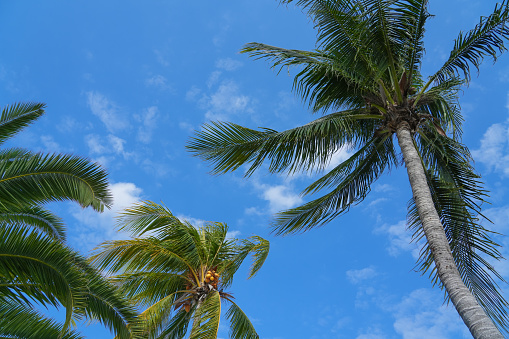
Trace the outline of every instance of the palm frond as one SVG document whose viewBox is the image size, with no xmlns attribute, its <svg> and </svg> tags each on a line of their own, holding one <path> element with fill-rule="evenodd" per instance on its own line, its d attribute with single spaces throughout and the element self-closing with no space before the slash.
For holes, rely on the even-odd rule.
<svg viewBox="0 0 509 339">
<path fill-rule="evenodd" d="M 230 300 L 231 305 L 226 314 L 226 317 L 229 319 L 231 324 L 230 329 L 230 337 L 233 339 L 258 339 L 259 337 L 254 327 L 247 316 L 237 304 Z"/>
<path fill-rule="evenodd" d="M 193 324 L 189 339 L 202 339 L 217 338 L 221 312 L 221 298 L 219 292 L 216 291 L 210 294 L 202 301 L 201 305 L 197 306 L 193 315 Z"/>
<path fill-rule="evenodd" d="M 470 66 L 474 66 L 478 70 L 485 56 L 491 56 L 495 61 L 497 58 L 497 54 L 506 51 L 504 40 L 509 38 L 509 28 L 506 23 L 509 18 L 509 9 L 508 2 L 505 0 L 501 3 L 496 5 L 493 13 L 486 17 L 482 17 L 479 23 L 471 30 L 465 33 L 461 32 L 456 39 L 452 50 L 448 59 L 440 69 L 430 78 L 428 84 L 433 81 L 442 82 L 452 77 L 462 75 L 465 80 L 470 80 Z"/>
<path fill-rule="evenodd" d="M 150 305 L 157 302 L 163 298 L 185 288 L 186 284 L 190 282 L 188 277 L 184 275 L 165 272 L 144 271 L 140 272 L 139 271 L 134 273 L 126 273 L 114 276 L 110 278 L 114 285 L 118 286 L 126 295 L 130 299 L 137 303 L 145 305 Z"/>
<path fill-rule="evenodd" d="M 84 307 L 86 300 L 83 289 L 86 284 L 82 275 L 73 264 L 76 254 L 62 245 L 61 243 L 43 235 L 28 231 L 25 227 L 15 227 L 5 226 L 0 229 L 0 274 L 5 280 L 26 283 L 35 283 L 44 294 L 54 296 L 66 309 L 66 318 L 63 328 L 64 332 L 68 329 L 76 308 Z M 24 289 L 21 283 L 16 289 L 10 289 L 13 294 L 21 290 L 24 294 L 29 292 L 34 288 Z"/>
<path fill-rule="evenodd" d="M 53 320 L 47 318 L 31 308 L 26 307 L 15 303 L 6 303 L 5 300 L 0 299 L 0 338 L 33 339 L 54 339 L 58 338 L 65 339 L 80 339 L 85 338 L 73 330 L 68 331 L 64 334 L 62 330 L 62 326 Z"/>
<path fill-rule="evenodd" d="M 148 238 L 143 238 L 128 240 L 122 240 L 106 242 L 94 250 L 93 254 L 89 260 L 97 267 L 102 270 L 106 270 L 110 272 L 116 272 L 124 269 L 126 272 L 140 270 L 149 270 L 160 271 L 169 270 L 179 272 L 184 271 L 188 269 L 194 272 L 194 267 L 186 260 L 182 254 L 177 253 L 172 250 L 172 245 L 155 238 L 152 237 Z"/>
<path fill-rule="evenodd" d="M 187 312 L 183 309 L 179 310 L 168 322 L 165 326 L 164 330 L 161 331 L 160 334 L 155 337 L 149 336 L 149 339 L 155 338 L 160 339 L 182 339 L 186 334 L 188 330 L 189 325 L 192 320 L 192 318 L 195 308 L 191 308 L 190 312 Z"/>
<path fill-rule="evenodd" d="M 44 114 L 45 104 L 41 103 L 30 102 L 26 103 L 19 103 L 4 107 L 2 110 L 0 117 L 0 144 L 40 117 Z"/>
<path fill-rule="evenodd" d="M 84 315 L 91 320 L 97 320 L 104 325 L 120 339 L 133 339 L 141 336 L 140 324 L 138 322 L 136 309 L 127 299 L 124 295 L 120 293 L 117 287 L 111 284 L 82 258 L 76 258 L 75 262 L 81 270 L 87 282 L 87 288 L 85 294 L 86 300 L 86 304 L 84 308 L 76 310 L 76 312 Z"/>
<path fill-rule="evenodd" d="M 252 163 L 245 175 L 248 176 L 261 166 L 264 160 L 270 159 L 269 171 L 273 173 L 286 171 L 290 173 L 325 167 L 328 163 L 332 154 L 343 146 L 348 145 L 354 145 L 370 139 L 376 129 L 378 121 L 384 117 L 372 115 L 364 110 L 354 110 L 329 114 L 303 126 L 281 132 L 268 129 L 258 131 L 250 129 L 231 123 L 222 123 L 216 122 L 204 125 L 202 132 L 195 132 L 195 137 L 190 140 L 186 146 L 189 151 L 202 158 L 214 164 L 213 173 L 225 173 L 234 170 L 247 163 Z"/>
<path fill-rule="evenodd" d="M 90 162 L 86 159 L 77 156 L 57 154 L 46 155 L 38 153 L 5 150 L 0 152 L 0 197 L 0 206 L 7 209 L 11 206 L 36 205 L 51 201 L 72 200 L 77 202 L 84 207 L 91 206 L 96 210 L 100 211 L 111 205 L 111 196 L 107 184 L 106 172 L 98 165 Z"/>
<path fill-rule="evenodd" d="M 407 33 L 406 42 L 403 46 L 405 50 L 403 59 L 405 64 L 405 69 L 408 70 L 408 78 L 409 78 L 407 86 L 412 83 L 414 74 L 419 72 L 420 66 L 424 51 L 424 46 L 423 41 L 425 30 L 425 24 L 430 15 L 427 10 L 428 4 L 428 0 L 409 0 L 405 1 L 400 1 L 395 9 L 395 10 L 401 17 L 399 21 Z"/>
<path fill-rule="evenodd" d="M 29 226 L 61 241 L 65 241 L 65 226 L 61 218 L 49 211 L 38 206 L 28 207 L 22 206 L 24 207 L 17 208 L 13 207 L 9 209 L 0 209 L 0 224 L 4 224 Z"/>
<path fill-rule="evenodd" d="M 374 137 L 373 140 L 343 163 L 339 165 L 307 188 L 304 193 L 314 192 L 329 185 L 336 186 L 331 192 L 319 198 L 309 202 L 301 206 L 278 213 L 272 227 L 274 232 L 279 235 L 286 235 L 306 231 L 314 227 L 320 226 L 328 222 L 337 216 L 345 212 L 354 204 L 362 201 L 369 191 L 372 183 L 387 169 L 398 164 L 394 149 L 392 138 L 386 135 Z"/>
<path fill-rule="evenodd" d="M 434 86 L 422 95 L 416 106 L 416 111 L 421 113 L 430 115 L 445 131 L 451 131 L 454 138 L 458 140 L 461 138 L 462 131 L 461 126 L 463 122 L 463 118 L 460 111 L 458 99 L 458 92 L 461 86 L 465 84 L 465 81 L 457 77 L 453 77 Z"/>
</svg>

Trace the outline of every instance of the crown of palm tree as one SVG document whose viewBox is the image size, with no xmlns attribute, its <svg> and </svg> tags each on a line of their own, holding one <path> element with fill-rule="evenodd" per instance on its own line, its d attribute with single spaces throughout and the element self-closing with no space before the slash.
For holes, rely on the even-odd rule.
<svg viewBox="0 0 509 339">
<path fill-rule="evenodd" d="M 496 323 L 507 330 L 508 323 L 507 304 L 491 275 L 502 278 L 484 257 L 501 258 L 498 246 L 490 237 L 490 232 L 479 224 L 480 208 L 487 194 L 471 164 L 472 159 L 468 149 L 460 143 L 462 119 L 458 103 L 458 90 L 470 80 L 471 67 L 478 68 L 485 56 L 497 58 L 498 53 L 505 51 L 504 40 L 509 37 L 509 9 L 507 0 L 496 6 L 491 16 L 482 18 L 472 30 L 459 34 L 448 59 L 440 69 L 425 80 L 419 70 L 424 53 L 423 38 L 429 13 L 427 0 L 282 0 L 281 3 L 295 3 L 307 12 L 317 28 L 317 50 L 307 51 L 281 48 L 259 43 L 249 43 L 240 51 L 256 58 L 268 60 L 274 68 L 296 67 L 298 71 L 295 77 L 293 87 L 314 112 L 324 112 L 323 116 L 303 126 L 280 132 L 266 128 L 255 130 L 226 122 L 212 122 L 203 126 L 188 143 L 187 149 L 213 165 L 212 173 L 227 173 L 249 163 L 246 176 L 250 175 L 264 163 L 268 162 L 268 170 L 273 173 L 322 170 L 334 154 L 346 146 L 357 150 L 352 156 L 315 181 L 302 192 L 306 195 L 328 190 L 325 194 L 299 207 L 278 213 L 273 224 L 274 232 L 283 235 L 301 232 L 327 223 L 364 199 L 369 192 L 371 184 L 383 174 L 402 163 L 392 137 L 398 128 L 405 126 L 411 133 L 425 169 L 433 200 L 448 238 L 453 256 L 463 281 Z M 430 247 L 425 243 L 420 259 L 420 267 L 424 273 L 430 269 L 433 282 L 439 282 Z M 414 230 L 414 240 L 424 237 L 422 222 L 412 199 L 409 210 L 409 224 Z"/>
<path fill-rule="evenodd" d="M 95 254 L 91 259 L 96 266 L 109 272 L 124 272 L 119 275 L 111 277 L 112 281 L 124 291 L 135 303 L 149 307 L 140 316 L 147 338 L 182 338 L 190 330 L 190 338 L 213 338 L 217 337 L 222 301 L 230 305 L 226 315 L 230 322 L 230 333 L 232 338 L 258 338 L 255 329 L 247 317 L 234 301 L 232 295 L 225 290 L 232 285 L 234 275 L 248 255 L 252 253 L 253 261 L 249 275 L 249 279 L 258 272 L 267 257 L 269 249 L 269 242 L 261 237 L 255 236 L 240 240 L 228 237 L 228 228 L 226 224 L 214 222 L 206 223 L 203 227 L 197 228 L 185 221 L 181 221 L 164 206 L 147 201 L 126 210 L 119 218 L 120 229 L 129 231 L 138 238 L 130 240 L 109 241 L 97 248 Z"/>
</svg>

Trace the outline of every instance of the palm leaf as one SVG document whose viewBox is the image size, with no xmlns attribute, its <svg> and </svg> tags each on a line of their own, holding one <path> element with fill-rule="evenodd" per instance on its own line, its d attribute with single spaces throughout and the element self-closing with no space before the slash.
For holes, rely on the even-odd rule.
<svg viewBox="0 0 509 339">
<path fill-rule="evenodd" d="M 193 324 L 189 339 L 202 339 L 217 338 L 221 312 L 221 299 L 218 291 L 216 291 L 208 295 L 195 310 L 193 316 Z"/>
<path fill-rule="evenodd" d="M 0 144 L 34 121 L 44 114 L 45 104 L 30 102 L 28 103 L 19 103 L 9 106 L 3 107 L 0 117 Z"/>
<path fill-rule="evenodd" d="M 14 207 L 7 210 L 0 209 L 0 224 L 4 224 L 25 226 L 29 226 L 41 231 L 48 235 L 53 237 L 58 240 L 65 241 L 65 227 L 61 218 L 60 218 L 49 211 L 37 206 L 31 207 L 22 207 L 15 209 Z"/>
<path fill-rule="evenodd" d="M 352 110 L 327 115 L 303 126 L 282 132 L 266 129 L 259 131 L 250 129 L 231 123 L 219 123 L 205 124 L 202 132 L 195 132 L 196 136 L 187 143 L 187 149 L 202 158 L 214 164 L 213 173 L 225 173 L 234 170 L 247 163 L 252 163 L 245 175 L 248 176 L 261 166 L 265 159 L 270 158 L 269 171 L 273 173 L 287 171 L 289 174 L 314 168 L 320 169 L 328 165 L 331 155 L 345 145 L 354 145 L 370 139 L 377 126 L 377 122 L 382 116 L 371 115 L 364 110 Z"/>
<path fill-rule="evenodd" d="M 226 316 L 230 321 L 230 337 L 233 339 L 258 339 L 259 337 L 254 327 L 244 312 L 233 301 L 229 300 L 231 305 L 226 314 Z"/>
<path fill-rule="evenodd" d="M 3 208 L 18 207 L 24 205 L 36 205 L 52 201 L 71 200 L 78 202 L 84 207 L 91 206 L 96 210 L 100 211 L 111 205 L 111 196 L 107 186 L 106 173 L 101 167 L 83 158 L 62 154 L 45 155 L 40 153 L 24 152 L 7 150 L 0 152 L 0 172 L 2 176 L 0 180 L 0 204 Z"/>
<path fill-rule="evenodd" d="M 54 339 L 58 338 L 65 339 L 80 339 L 85 338 L 78 333 L 72 330 L 62 334 L 62 326 L 54 321 L 43 316 L 32 309 L 15 303 L 8 303 L 0 299 L 0 338 L 33 339 Z"/>
<path fill-rule="evenodd" d="M 433 81 L 442 82 L 452 77 L 461 75 L 468 81 L 470 78 L 470 66 L 472 65 L 478 70 L 485 56 L 491 56 L 495 61 L 497 58 L 497 54 L 506 50 L 503 40 L 509 38 L 509 28 L 506 23 L 509 18 L 509 11 L 508 2 L 505 0 L 501 3 L 496 5 L 493 13 L 486 17 L 482 17 L 479 23 L 471 30 L 465 33 L 461 32 L 456 39 L 452 50 L 448 59 L 440 69 L 430 78 L 428 84 Z M 424 86 L 423 90 L 427 89 Z"/>
<path fill-rule="evenodd" d="M 388 168 L 397 164 L 392 138 L 385 136 L 373 137 L 371 142 L 353 155 L 346 161 L 339 165 L 307 188 L 303 193 L 310 193 L 329 185 L 336 186 L 331 192 L 319 198 L 309 202 L 301 206 L 278 213 L 272 227 L 276 234 L 283 235 L 306 231 L 314 227 L 323 225 L 337 216 L 345 212 L 354 204 L 362 201 L 369 191 L 372 183 Z"/>
</svg>

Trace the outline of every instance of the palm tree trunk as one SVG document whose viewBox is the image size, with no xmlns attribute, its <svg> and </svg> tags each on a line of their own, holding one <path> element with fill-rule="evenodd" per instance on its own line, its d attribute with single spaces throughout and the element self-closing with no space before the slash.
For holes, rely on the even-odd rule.
<svg viewBox="0 0 509 339">
<path fill-rule="evenodd" d="M 464 284 L 454 261 L 446 235 L 438 214 L 434 206 L 421 159 L 414 145 L 408 124 L 404 122 L 399 127 L 396 133 L 406 167 L 413 194 L 425 235 L 433 256 L 439 277 L 457 311 L 469 329 L 474 338 L 479 339 L 504 338 L 493 322 L 486 314 L 468 288 Z"/>
</svg>

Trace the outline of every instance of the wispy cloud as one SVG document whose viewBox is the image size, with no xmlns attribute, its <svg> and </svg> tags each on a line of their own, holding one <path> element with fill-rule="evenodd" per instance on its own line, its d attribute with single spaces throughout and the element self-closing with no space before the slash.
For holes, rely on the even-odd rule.
<svg viewBox="0 0 509 339">
<path fill-rule="evenodd" d="M 391 256 L 396 256 L 403 252 L 411 252 L 412 255 L 416 260 L 419 256 L 419 251 L 420 247 L 418 243 L 412 242 L 412 233 L 407 228 L 405 220 L 402 220 L 397 223 L 392 225 L 384 225 L 374 230 L 374 234 L 383 234 L 387 236 L 389 240 L 389 245 L 387 248 L 387 250 Z"/>
<path fill-rule="evenodd" d="M 372 279 L 378 275 L 374 267 L 366 267 L 366 268 L 355 270 L 350 270 L 346 271 L 346 275 L 348 280 L 353 284 L 357 284 L 365 280 L 369 280 Z"/>
<path fill-rule="evenodd" d="M 141 115 L 135 116 L 135 119 L 140 123 L 138 129 L 137 140 L 145 144 L 151 143 L 152 138 L 152 134 L 157 126 L 157 122 L 159 117 L 158 108 L 155 106 L 151 106 L 144 110 Z"/>
<path fill-rule="evenodd" d="M 232 80 L 223 80 L 215 92 L 210 95 L 204 95 L 200 100 L 200 104 L 207 109 L 205 116 L 208 120 L 227 120 L 232 115 L 246 112 L 248 113 L 252 112 L 251 103 L 252 105 L 252 99 L 248 96 L 240 93 L 237 83 Z"/>
<path fill-rule="evenodd" d="M 113 102 L 100 93 L 91 91 L 92 92 L 87 92 L 87 102 L 93 114 L 97 116 L 104 124 L 111 133 L 123 130 L 130 126 L 125 114 L 122 117 L 119 113 L 119 107 Z"/>
<path fill-rule="evenodd" d="M 227 71 L 234 71 L 241 67 L 243 63 L 237 60 L 235 60 L 231 58 L 224 58 L 216 61 L 216 67 Z"/>
<path fill-rule="evenodd" d="M 443 298 L 438 291 L 429 289 L 419 289 L 414 291 L 402 299 L 401 302 L 394 307 L 394 318 L 395 316 L 394 329 L 405 339 L 419 339 L 423 338 L 446 339 L 457 338 L 459 334 L 464 338 L 471 338 L 466 327 L 465 327 L 452 305 L 447 306 L 443 304 Z"/>
<path fill-rule="evenodd" d="M 472 154 L 475 160 L 484 164 L 490 170 L 494 170 L 505 176 L 509 176 L 509 118 L 505 122 L 493 124 L 485 132 L 481 140 L 479 149 L 473 150 Z M 508 101 L 505 108 L 509 109 L 509 92 L 508 94 Z"/>
<path fill-rule="evenodd" d="M 145 85 L 148 87 L 153 87 L 163 91 L 170 90 L 173 88 L 168 84 L 167 80 L 163 75 L 157 74 L 150 77 L 145 80 Z"/>
</svg>

